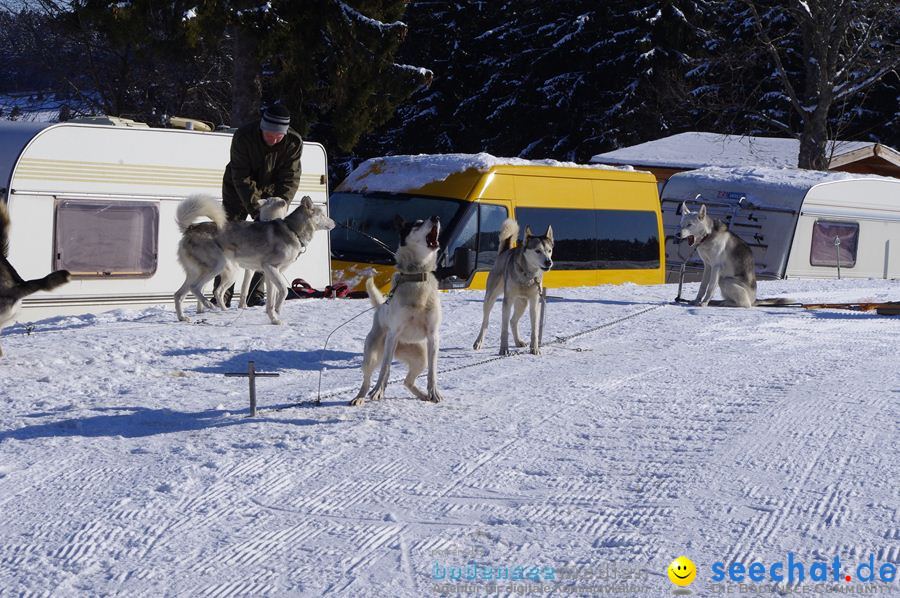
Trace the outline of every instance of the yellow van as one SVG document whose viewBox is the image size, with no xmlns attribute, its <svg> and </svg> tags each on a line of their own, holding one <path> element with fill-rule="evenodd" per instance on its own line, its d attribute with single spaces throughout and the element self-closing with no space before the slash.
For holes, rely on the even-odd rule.
<svg viewBox="0 0 900 598">
<path fill-rule="evenodd" d="M 543 277 L 546 287 L 565 287 L 630 282 L 641 284 L 663 284 L 665 275 L 663 232 L 656 180 L 652 174 L 604 167 L 496 158 L 487 154 L 453 154 L 445 155 L 392 156 L 368 160 L 355 169 L 330 196 L 330 215 L 339 225 L 331 231 L 332 279 L 360 289 L 366 275 L 374 271 L 378 287 L 388 287 L 393 269 L 393 257 L 377 241 L 394 251 L 400 242 L 393 224 L 396 214 L 409 221 L 439 215 L 442 225 L 440 241 L 442 249 L 436 274 L 443 289 L 482 289 L 497 255 L 501 223 L 508 217 L 516 219 L 522 230 L 529 225 L 535 234 L 543 234 L 549 224 L 553 227 L 555 241 L 553 269 Z"/>
</svg>

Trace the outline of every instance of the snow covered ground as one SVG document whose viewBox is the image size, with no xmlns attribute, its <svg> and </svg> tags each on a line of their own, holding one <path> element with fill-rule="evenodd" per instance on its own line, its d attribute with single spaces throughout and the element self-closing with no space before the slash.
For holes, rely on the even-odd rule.
<svg viewBox="0 0 900 598">
<path fill-rule="evenodd" d="M 496 595 L 601 595 L 598 588 L 568 593 L 562 567 L 611 571 L 621 595 L 670 596 L 667 566 L 679 554 L 691 558 L 700 572 L 690 588 L 696 596 L 716 595 L 712 563 L 787 561 L 832 561 L 837 555 L 855 580 L 858 563 L 900 563 L 900 433 L 900 318 L 840 311 L 702 309 L 671 305 L 673 286 L 553 289 L 542 357 L 521 354 L 497 360 L 499 305 L 483 352 L 470 350 L 480 317 L 481 292 L 444 294 L 440 382 L 447 401 L 437 406 L 413 400 L 399 384 L 391 384 L 386 400 L 359 408 L 346 407 L 359 382 L 362 343 L 372 318 L 366 313 L 335 333 L 324 353 L 321 345 L 332 328 L 369 306 L 364 300 L 288 301 L 284 327 L 270 326 L 261 308 L 208 315 L 192 324 L 177 323 L 171 308 L 58 318 L 4 331 L 0 378 L 0 595 L 243 596 L 324 596 L 421 597 L 456 592 L 451 576 L 500 568 L 538 567 L 543 593 L 522 589 L 536 580 L 501 580 Z M 895 281 L 762 282 L 760 296 L 787 295 L 807 301 L 898 300 L 900 289 Z M 259 379 L 260 415 L 247 418 L 247 380 L 222 374 L 246 369 L 248 360 L 281 377 Z M 324 362 L 324 407 L 293 406 L 315 397 L 319 367 Z M 485 595 L 487 580 L 468 584 L 477 594 Z M 900 583 L 866 585 L 900 592 Z"/>
</svg>

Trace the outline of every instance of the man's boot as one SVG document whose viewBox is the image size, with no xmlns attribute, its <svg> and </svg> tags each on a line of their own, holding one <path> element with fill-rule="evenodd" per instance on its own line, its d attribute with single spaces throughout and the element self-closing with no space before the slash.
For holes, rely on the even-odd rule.
<svg viewBox="0 0 900 598">
<path fill-rule="evenodd" d="M 248 293 L 247 304 L 248 307 L 261 306 L 266 306 L 266 301 L 263 282 L 263 272 L 255 272 L 251 280 Z"/>
</svg>

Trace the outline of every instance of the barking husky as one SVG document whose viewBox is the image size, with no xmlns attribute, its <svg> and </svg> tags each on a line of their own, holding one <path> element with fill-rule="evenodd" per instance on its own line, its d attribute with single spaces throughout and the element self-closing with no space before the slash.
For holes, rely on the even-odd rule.
<svg viewBox="0 0 900 598">
<path fill-rule="evenodd" d="M 178 258 L 186 273 L 186 280 L 175 294 L 175 307 L 179 320 L 188 321 L 182 310 L 181 303 L 188 291 L 192 292 L 203 307 L 212 309 L 213 305 L 202 294 L 202 287 L 221 272 L 221 281 L 216 290 L 216 303 L 224 310 L 224 292 L 233 283 L 238 266 L 264 273 L 268 298 L 266 309 L 272 324 L 280 324 L 278 313 L 287 294 L 287 285 L 281 272 L 296 260 L 312 240 L 314 233 L 319 230 L 332 230 L 335 222 L 327 217 L 321 207 L 316 207 L 308 196 L 303 198 L 299 207 L 285 218 L 262 222 L 227 222 L 224 210 L 219 202 L 207 196 L 193 196 L 180 203 L 175 218 L 183 235 L 178 247 Z M 213 221 L 192 224 L 195 219 L 203 215 Z"/>
<path fill-rule="evenodd" d="M 390 294 L 386 301 L 375 286 L 372 277 L 367 278 L 366 285 L 371 302 L 376 309 L 372 327 L 366 338 L 364 349 L 363 381 L 358 393 L 349 405 L 358 406 L 364 403 L 374 370 L 381 363 L 381 369 L 376 383 L 368 397 L 373 400 L 381 399 L 384 395 L 392 361 L 395 357 L 405 362 L 409 369 L 404 384 L 418 399 L 437 402 L 443 399 L 437 384 L 437 364 L 441 310 L 437 280 L 432 273 L 435 269 L 439 245 L 440 222 L 436 215 L 429 220 L 406 223 L 398 216 L 396 222 L 400 232 L 400 246 L 396 254 L 396 272 L 393 276 Z M 426 359 L 428 367 L 427 394 L 415 386 L 415 380 L 426 366 Z"/>
<path fill-rule="evenodd" d="M 682 203 L 682 211 L 679 238 L 687 241 L 690 247 L 695 247 L 703 262 L 704 268 L 702 279 L 697 297 L 692 303 L 704 307 L 708 305 L 717 287 L 721 290 L 724 301 L 713 301 L 712 305 L 749 308 L 753 306 L 780 305 L 792 303 L 792 299 L 780 298 L 757 300 L 756 295 L 757 287 L 753 254 L 746 242 L 728 230 L 725 224 L 708 216 L 706 205 L 701 205 L 699 212 L 690 212 L 686 204 Z"/>
<path fill-rule="evenodd" d="M 515 248 L 511 249 L 512 241 L 518 237 L 519 226 L 513 219 L 507 219 L 501 227 L 499 253 L 496 261 L 488 276 L 483 307 L 483 319 L 480 332 L 473 346 L 475 350 L 481 349 L 489 321 L 490 312 L 498 296 L 503 293 L 502 319 L 500 355 L 509 355 L 508 331 L 511 324 L 515 346 L 524 347 L 525 343 L 519 338 L 518 323 L 527 303 L 529 307 L 531 330 L 530 352 L 535 355 L 540 354 L 539 340 L 540 336 L 538 310 L 543 274 L 551 269 L 554 243 L 552 227 L 549 226 L 544 236 L 533 236 L 530 227 L 526 226 L 524 242 Z"/>
<path fill-rule="evenodd" d="M 7 259 L 8 252 L 10 220 L 7 205 L 0 200 L 0 330 L 15 318 L 21 303 L 22 299 L 38 291 L 49 291 L 62 285 L 69 281 L 70 273 L 65 270 L 56 271 L 40 279 L 24 281 Z M 4 354 L 0 348 L 0 357 Z"/>
</svg>

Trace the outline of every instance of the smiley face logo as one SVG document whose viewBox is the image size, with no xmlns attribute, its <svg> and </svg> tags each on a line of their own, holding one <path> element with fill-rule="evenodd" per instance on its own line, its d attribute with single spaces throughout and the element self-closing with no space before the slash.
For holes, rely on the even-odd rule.
<svg viewBox="0 0 900 598">
<path fill-rule="evenodd" d="M 680 556 L 671 563 L 667 570 L 668 575 L 673 584 L 680 586 L 686 586 L 692 583 L 696 576 L 697 571 L 696 567 L 692 561 L 686 557 Z"/>
</svg>

